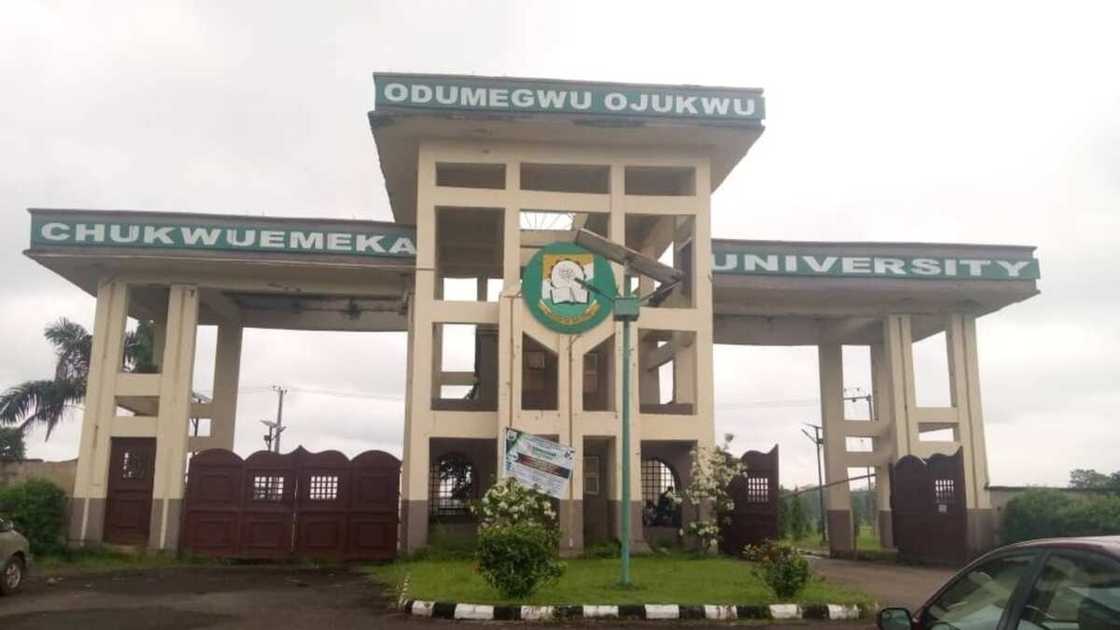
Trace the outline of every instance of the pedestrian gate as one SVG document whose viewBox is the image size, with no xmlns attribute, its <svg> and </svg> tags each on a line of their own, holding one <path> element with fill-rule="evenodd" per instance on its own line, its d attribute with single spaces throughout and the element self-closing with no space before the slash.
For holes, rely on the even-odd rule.
<svg viewBox="0 0 1120 630">
<path fill-rule="evenodd" d="M 734 504 L 733 510 L 727 514 L 721 515 L 722 553 L 738 557 L 746 546 L 780 538 L 779 525 L 779 506 L 778 445 L 769 452 L 747 451 L 740 460 L 746 467 L 745 475 L 736 476 L 729 484 L 727 490 Z"/>
<path fill-rule="evenodd" d="M 953 455 L 932 455 L 927 461 L 911 455 L 902 457 L 891 468 L 891 500 L 893 537 L 901 561 L 959 566 L 967 560 L 967 514 L 962 450 Z"/>
<path fill-rule="evenodd" d="M 183 523 L 182 550 L 196 554 L 222 557 L 273 559 L 304 558 L 350 560 L 393 559 L 397 550 L 400 460 L 383 451 L 367 451 L 351 459 L 336 451 L 310 453 L 301 447 L 285 455 L 261 450 L 244 459 L 229 450 L 215 449 L 198 453 L 190 460 Z"/>
</svg>

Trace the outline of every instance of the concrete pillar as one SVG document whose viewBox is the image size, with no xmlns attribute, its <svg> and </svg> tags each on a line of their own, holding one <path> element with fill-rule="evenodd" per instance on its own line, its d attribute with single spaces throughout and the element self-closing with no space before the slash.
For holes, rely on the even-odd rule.
<svg viewBox="0 0 1120 630">
<path fill-rule="evenodd" d="M 830 551 L 841 554 L 850 553 L 853 548 L 853 526 L 849 484 L 837 482 L 848 479 L 846 456 L 846 437 L 843 427 L 844 415 L 842 346 L 838 344 L 818 345 L 821 409 L 824 445 L 825 488 L 824 493 Z"/>
<path fill-rule="evenodd" d="M 957 439 L 962 444 L 965 473 L 968 544 L 970 554 L 977 555 L 995 545 L 995 523 L 988 487 L 989 479 L 978 370 L 978 360 L 975 317 L 955 314 L 948 318 L 947 339 L 952 403 L 958 414 Z"/>
<path fill-rule="evenodd" d="M 160 403 L 157 424 L 157 441 L 149 547 L 171 551 L 178 548 L 182 503 L 184 497 L 192 382 L 199 301 L 198 287 L 172 284 L 169 294 L 166 342 L 162 355 L 159 394 Z"/>
<path fill-rule="evenodd" d="M 889 400 L 891 395 L 889 366 L 887 360 L 885 343 L 870 345 L 871 372 L 872 380 L 873 421 L 879 430 L 879 436 L 872 439 L 874 453 L 887 455 L 886 463 L 875 467 L 875 477 L 876 500 L 878 509 L 877 520 L 880 544 L 883 548 L 893 548 L 893 525 L 890 500 L 891 487 L 890 476 L 890 466 L 894 459 L 895 446 L 889 437 L 894 417 L 893 410 Z"/>
<path fill-rule="evenodd" d="M 115 401 L 115 383 L 122 364 L 123 342 L 128 306 L 128 292 L 125 283 L 109 280 L 99 283 L 89 370 L 87 382 L 79 450 L 81 456 L 77 464 L 73 497 L 71 501 L 68 538 L 71 543 L 79 546 L 98 543 L 102 540 L 106 501 L 111 427 L 116 408 Z"/>
<path fill-rule="evenodd" d="M 215 448 L 233 449 L 236 420 L 236 411 L 239 387 L 240 364 L 243 330 L 239 324 L 222 324 L 218 326 L 211 422 L 211 436 Z"/>
</svg>

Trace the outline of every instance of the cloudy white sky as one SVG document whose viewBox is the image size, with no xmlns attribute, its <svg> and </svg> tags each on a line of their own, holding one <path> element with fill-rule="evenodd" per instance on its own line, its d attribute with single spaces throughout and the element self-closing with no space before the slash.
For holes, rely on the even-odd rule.
<svg viewBox="0 0 1120 630">
<path fill-rule="evenodd" d="M 713 198 L 714 234 L 725 238 L 987 242 L 1038 245 L 1043 274 L 1040 296 L 981 320 L 981 367 L 992 481 L 999 484 L 1064 483 L 1071 467 L 1120 468 L 1120 333 L 1115 319 L 1120 306 L 1120 90 L 1116 3 L 1033 3 L 551 2 L 16 2 L 0 8 L 0 386 L 50 374 L 52 356 L 39 331 L 56 316 L 92 324 L 94 300 L 21 255 L 28 242 L 28 206 L 133 209 L 379 219 L 391 217 L 365 115 L 373 104 L 372 70 L 763 87 L 767 98 L 767 132 Z M 255 450 L 263 430 L 255 421 L 273 414 L 272 383 L 289 386 L 287 447 L 401 450 L 404 340 L 402 336 L 252 331 L 245 338 L 237 449 Z M 815 349 L 720 348 L 716 355 L 717 428 L 736 433 L 738 448 L 782 446 L 784 484 L 815 482 L 812 445 L 799 433 L 799 423 L 818 419 Z M 79 422 L 75 417 L 46 442 L 32 435 L 30 454 L 54 460 L 75 456 Z M 936 347 L 919 349 L 921 395 L 932 402 L 948 397 Z M 207 388 L 213 336 L 204 329 L 199 348 L 198 388 Z M 865 359 L 854 356 L 849 385 L 867 387 Z"/>
</svg>

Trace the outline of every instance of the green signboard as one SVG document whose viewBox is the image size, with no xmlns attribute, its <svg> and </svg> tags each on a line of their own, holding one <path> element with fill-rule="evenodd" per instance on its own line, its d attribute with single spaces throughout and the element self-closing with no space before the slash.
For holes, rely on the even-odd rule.
<svg viewBox="0 0 1120 630">
<path fill-rule="evenodd" d="M 398 74 L 374 74 L 377 109 L 392 108 L 518 113 L 550 113 L 576 115 L 673 118 L 758 124 L 764 119 L 764 101 L 761 90 L 755 89 L 619 84 L 480 77 Z"/>
<path fill-rule="evenodd" d="M 988 256 L 960 257 L 875 254 L 845 254 L 771 249 L 760 247 L 713 244 L 713 272 L 727 274 L 851 278 L 966 280 L 1037 280 L 1040 276 L 1038 259 L 1027 257 L 992 257 Z"/>
<path fill-rule="evenodd" d="M 527 307 L 536 319 L 551 330 L 567 334 L 579 333 L 592 329 L 610 315 L 612 304 L 608 296 L 616 295 L 616 284 L 610 264 L 606 259 L 572 243 L 557 242 L 543 247 L 531 258 L 523 273 L 522 292 Z M 598 291 L 589 290 L 584 283 L 594 286 Z"/>
<path fill-rule="evenodd" d="M 346 229 L 316 227 L 312 225 L 294 227 L 291 223 L 255 222 L 248 218 L 235 225 L 207 225 L 148 219 L 139 222 L 83 219 L 69 217 L 32 216 L 31 246 L 70 246 L 127 248 L 305 253 L 368 257 L 413 258 L 416 252 L 413 229 L 388 226 Z"/>
</svg>

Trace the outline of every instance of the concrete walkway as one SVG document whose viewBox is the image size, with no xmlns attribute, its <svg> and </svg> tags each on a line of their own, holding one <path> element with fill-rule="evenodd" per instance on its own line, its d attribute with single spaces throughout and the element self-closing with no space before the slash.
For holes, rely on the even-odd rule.
<svg viewBox="0 0 1120 630">
<path fill-rule="evenodd" d="M 882 607 L 903 606 L 913 610 L 924 603 L 928 597 L 954 574 L 953 569 L 908 566 L 899 564 L 812 557 L 810 562 L 814 572 L 835 583 L 863 591 L 873 596 Z"/>
</svg>

